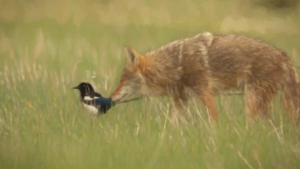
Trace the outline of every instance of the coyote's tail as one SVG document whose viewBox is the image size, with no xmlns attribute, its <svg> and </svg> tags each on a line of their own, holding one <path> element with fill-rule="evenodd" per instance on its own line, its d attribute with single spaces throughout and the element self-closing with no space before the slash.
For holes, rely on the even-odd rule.
<svg viewBox="0 0 300 169">
<path fill-rule="evenodd" d="M 286 82 L 283 88 L 282 93 L 282 102 L 284 106 L 286 111 L 289 116 L 295 124 L 300 124 L 300 83 L 298 82 L 298 78 L 296 70 L 294 69 L 292 64 L 288 64 L 286 68 L 287 72 L 287 77 Z"/>
</svg>

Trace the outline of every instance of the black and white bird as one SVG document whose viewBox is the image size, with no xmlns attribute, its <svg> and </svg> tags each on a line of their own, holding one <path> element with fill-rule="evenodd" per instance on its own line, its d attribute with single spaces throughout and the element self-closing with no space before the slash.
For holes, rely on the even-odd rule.
<svg viewBox="0 0 300 169">
<path fill-rule="evenodd" d="M 82 82 L 77 86 L 72 88 L 74 89 L 78 89 L 80 92 L 81 98 L 81 102 L 83 102 L 84 107 L 86 107 L 91 113 L 96 114 L 106 113 L 114 104 L 111 100 L 112 99 L 108 98 L 102 97 L 102 95 L 94 91 L 94 90 L 91 84 Z"/>
</svg>

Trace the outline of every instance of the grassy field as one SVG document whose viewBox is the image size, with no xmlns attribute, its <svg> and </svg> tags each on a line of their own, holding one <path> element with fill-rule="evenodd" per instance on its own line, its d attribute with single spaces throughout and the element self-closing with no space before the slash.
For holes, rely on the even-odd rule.
<svg viewBox="0 0 300 169">
<path fill-rule="evenodd" d="M 247 128 L 244 110 L 243 96 L 220 96 L 215 99 L 220 116 L 220 123 L 215 126 L 209 124 L 206 112 L 199 100 L 192 98 L 186 111 L 187 125 L 181 124 L 174 128 L 167 119 L 170 115 L 171 105 L 168 98 L 146 98 L 139 101 L 119 105 L 113 108 L 105 115 L 97 117 L 89 115 L 79 101 L 79 94 L 71 88 L 83 81 L 91 82 L 99 92 L 107 97 L 116 85 L 125 60 L 124 45 L 131 45 L 142 53 L 179 38 L 193 36 L 198 33 L 207 31 L 219 34 L 236 33 L 262 39 L 287 52 L 295 65 L 300 66 L 300 7 L 294 6 L 280 8 L 250 1 L 226 0 L 203 1 L 191 0 L 184 1 L 174 0 L 159 1 L 141 0 L 120 1 L 112 0 L 43 1 L 33 0 L 0 0 L 0 165 L 0 169 L 27 168 L 177 168 L 204 168 L 213 169 L 238 168 L 261 169 L 272 168 L 285 169 L 300 168 L 300 127 L 291 124 L 279 102 L 279 96 L 272 103 L 273 124 L 263 120 L 258 120 L 253 128 Z"/>
</svg>

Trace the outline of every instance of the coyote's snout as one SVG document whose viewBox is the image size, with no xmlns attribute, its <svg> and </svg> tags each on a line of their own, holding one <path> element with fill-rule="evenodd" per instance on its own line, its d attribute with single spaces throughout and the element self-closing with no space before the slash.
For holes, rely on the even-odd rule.
<svg viewBox="0 0 300 169">
<path fill-rule="evenodd" d="M 296 72 L 293 68 L 291 61 L 284 52 L 260 40 L 238 35 L 213 35 L 210 33 L 205 33 L 194 37 L 178 40 L 170 43 L 154 51 L 141 55 L 133 49 L 129 47 L 126 48 L 127 54 L 127 62 L 121 76 L 119 84 L 112 94 L 112 100 L 117 103 L 124 101 L 134 95 L 140 96 L 161 95 L 169 95 L 173 100 L 176 112 L 182 108 L 191 95 L 198 96 L 203 102 L 211 116 L 212 120 L 217 120 L 217 114 L 213 97 L 224 92 L 234 90 L 245 91 L 246 113 L 250 120 L 260 114 L 270 118 L 269 110 L 270 102 L 278 91 L 282 89 L 282 99 L 284 106 L 292 118 L 296 123 L 299 118 L 300 98 L 300 89 Z"/>
</svg>

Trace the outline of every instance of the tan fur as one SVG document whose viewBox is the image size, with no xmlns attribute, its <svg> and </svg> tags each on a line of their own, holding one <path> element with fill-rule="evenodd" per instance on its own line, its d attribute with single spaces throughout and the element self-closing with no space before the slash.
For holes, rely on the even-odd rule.
<svg viewBox="0 0 300 169">
<path fill-rule="evenodd" d="M 190 96 L 195 95 L 201 99 L 209 112 L 213 121 L 217 121 L 218 117 L 214 102 L 214 96 L 224 93 L 236 90 L 245 92 L 246 112 L 249 119 L 254 119 L 259 113 L 270 119 L 269 108 L 270 102 L 277 92 L 282 89 L 282 99 L 285 107 L 295 123 L 299 118 L 300 96 L 300 89 L 296 71 L 293 68 L 291 61 L 284 52 L 260 40 L 238 35 L 213 35 L 210 33 L 204 33 L 191 38 L 182 39 L 170 43 L 154 51 L 141 55 L 132 48 L 126 48 L 128 58 L 118 86 L 111 96 L 113 101 L 120 102 L 125 100 L 133 95 L 141 96 L 160 95 L 166 95 L 172 97 L 174 103 L 174 107 L 178 114 L 183 107 Z"/>
</svg>

